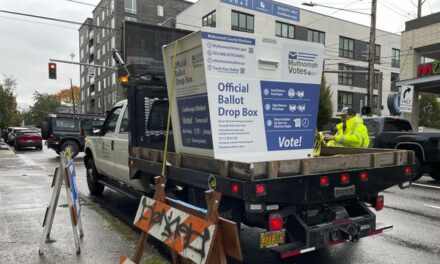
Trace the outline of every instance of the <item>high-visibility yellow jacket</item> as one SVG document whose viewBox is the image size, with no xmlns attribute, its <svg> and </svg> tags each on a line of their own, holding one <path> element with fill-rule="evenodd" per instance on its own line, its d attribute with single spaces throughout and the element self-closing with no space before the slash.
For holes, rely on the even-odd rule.
<svg viewBox="0 0 440 264">
<path fill-rule="evenodd" d="M 335 136 L 335 140 L 329 141 L 327 145 L 337 147 L 362 147 L 366 148 L 370 145 L 370 141 L 367 127 L 365 126 L 362 118 L 358 116 L 355 116 L 345 121 L 346 125 L 345 131 L 343 128 L 343 122 L 336 125 L 337 131 Z"/>
</svg>

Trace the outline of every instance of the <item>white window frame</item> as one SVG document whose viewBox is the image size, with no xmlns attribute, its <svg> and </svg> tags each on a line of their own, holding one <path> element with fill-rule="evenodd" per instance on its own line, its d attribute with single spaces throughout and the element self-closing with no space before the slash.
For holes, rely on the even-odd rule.
<svg viewBox="0 0 440 264">
<path fill-rule="evenodd" d="M 164 16 L 164 7 L 161 5 L 157 5 L 157 16 L 162 17 Z"/>
<path fill-rule="evenodd" d="M 124 8 L 125 12 L 132 13 L 132 14 L 136 14 L 137 12 L 137 5 L 136 0 L 124 0 Z M 126 4 L 129 1 L 131 1 L 132 8 L 128 8 Z"/>
</svg>

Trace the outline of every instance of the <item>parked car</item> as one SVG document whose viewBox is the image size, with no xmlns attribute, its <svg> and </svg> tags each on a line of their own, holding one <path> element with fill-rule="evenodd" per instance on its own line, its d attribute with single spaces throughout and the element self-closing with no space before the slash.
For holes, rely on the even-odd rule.
<svg viewBox="0 0 440 264">
<path fill-rule="evenodd" d="M 20 150 L 21 148 L 28 147 L 34 147 L 38 150 L 42 150 L 43 145 L 42 142 L 42 138 L 38 131 L 34 130 L 18 130 L 16 134 L 14 141 L 14 146 L 16 150 Z"/>
<path fill-rule="evenodd" d="M 42 138 L 46 140 L 47 147 L 53 149 L 58 155 L 61 151 L 65 151 L 68 147 L 72 152 L 72 157 L 76 157 L 84 149 L 85 137 L 89 130 L 91 130 L 94 125 L 102 125 L 105 118 L 104 116 L 87 114 L 76 114 L 58 113 L 56 114 L 49 114 L 46 119 L 46 121 L 42 123 L 41 130 Z"/>
<path fill-rule="evenodd" d="M 15 138 L 18 131 L 23 130 L 27 130 L 27 128 L 23 127 L 11 127 L 10 132 L 9 131 L 8 133 L 7 143 L 12 146 L 14 146 Z M 8 127 L 8 132 L 9 130 L 9 128 Z"/>
</svg>

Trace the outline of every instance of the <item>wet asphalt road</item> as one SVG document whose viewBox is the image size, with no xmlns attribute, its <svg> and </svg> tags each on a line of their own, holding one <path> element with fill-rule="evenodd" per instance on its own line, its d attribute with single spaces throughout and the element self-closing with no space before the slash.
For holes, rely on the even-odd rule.
<svg viewBox="0 0 440 264">
<path fill-rule="evenodd" d="M 245 257 L 245 263 L 440 263 L 440 183 L 435 182 L 428 176 L 424 176 L 411 187 L 405 190 L 394 187 L 385 191 L 385 209 L 377 213 L 378 225 L 382 223 L 394 225 L 394 230 L 381 235 L 362 239 L 358 242 L 337 245 L 330 248 L 308 253 L 297 257 L 281 261 L 270 251 L 259 251 L 258 246 L 258 230 L 246 227 L 241 230 L 242 246 Z M 81 154 L 76 160 L 76 168 L 79 189 L 82 196 L 102 205 L 114 216 L 118 218 L 128 225 L 132 222 L 139 202 L 107 188 L 101 198 L 90 197 L 85 180 L 85 170 Z M 52 150 L 44 148 L 43 151 L 25 150 L 17 152 L 17 158 L 22 159 L 25 166 L 33 166 L 37 165 L 51 174 L 58 162 L 57 154 Z M 7 162 L 1 162 L 0 167 L 7 166 Z"/>
</svg>

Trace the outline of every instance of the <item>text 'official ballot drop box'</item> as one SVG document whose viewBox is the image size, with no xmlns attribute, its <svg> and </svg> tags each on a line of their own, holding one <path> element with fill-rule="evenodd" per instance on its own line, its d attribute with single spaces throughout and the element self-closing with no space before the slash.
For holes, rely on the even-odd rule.
<svg viewBox="0 0 440 264">
<path fill-rule="evenodd" d="M 246 162 L 254 162 L 305 158 L 310 156 L 313 150 L 321 80 L 322 76 L 324 46 L 322 44 L 240 32 L 228 33 L 212 28 L 203 28 L 201 30 L 163 47 L 163 51 L 168 91 L 172 105 L 171 115 L 173 126 L 173 134 L 177 152 L 207 156 L 219 159 Z"/>
</svg>

